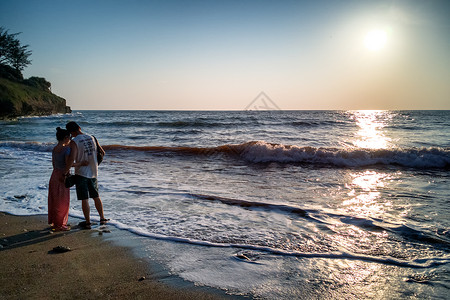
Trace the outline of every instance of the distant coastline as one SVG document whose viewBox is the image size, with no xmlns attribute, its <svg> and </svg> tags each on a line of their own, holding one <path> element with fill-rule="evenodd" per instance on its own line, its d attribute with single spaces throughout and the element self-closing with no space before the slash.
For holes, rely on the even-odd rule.
<svg viewBox="0 0 450 300">
<path fill-rule="evenodd" d="M 66 103 L 65 99 L 54 94 L 50 90 L 51 84 L 43 78 L 37 77 L 32 77 L 28 79 L 21 78 L 20 74 L 15 74 L 6 66 L 1 66 L 0 71 L 0 120 L 6 120 L 24 116 L 41 116 L 59 113 L 71 113 L 71 108 Z"/>
</svg>

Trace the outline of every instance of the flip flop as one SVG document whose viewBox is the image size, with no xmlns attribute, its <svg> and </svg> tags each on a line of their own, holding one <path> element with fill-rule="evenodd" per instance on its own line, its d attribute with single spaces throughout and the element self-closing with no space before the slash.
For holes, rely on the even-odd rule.
<svg viewBox="0 0 450 300">
<path fill-rule="evenodd" d="M 111 220 L 109 219 L 100 219 L 100 224 L 103 225 L 107 223 L 107 222 Z"/>
<path fill-rule="evenodd" d="M 52 231 L 58 232 L 61 231 L 69 231 L 71 230 L 70 226 L 63 225 L 59 227 L 52 228 Z"/>
</svg>

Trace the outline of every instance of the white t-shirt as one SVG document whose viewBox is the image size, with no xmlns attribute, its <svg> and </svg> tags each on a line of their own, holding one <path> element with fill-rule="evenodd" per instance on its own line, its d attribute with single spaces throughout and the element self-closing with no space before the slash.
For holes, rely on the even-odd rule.
<svg viewBox="0 0 450 300">
<path fill-rule="evenodd" d="M 75 163 L 86 161 L 90 162 L 88 166 L 81 166 L 75 167 L 75 174 L 88 178 L 97 178 L 98 174 L 97 153 L 97 147 L 94 139 L 92 136 L 85 134 L 80 134 L 73 138 L 73 140 L 76 144 L 78 149 L 77 153 L 77 157 L 75 157 Z"/>
</svg>

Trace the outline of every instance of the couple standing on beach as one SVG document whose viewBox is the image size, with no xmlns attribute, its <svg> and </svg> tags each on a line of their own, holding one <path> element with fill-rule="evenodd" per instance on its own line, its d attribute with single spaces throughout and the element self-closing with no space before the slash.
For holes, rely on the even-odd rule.
<svg viewBox="0 0 450 300">
<path fill-rule="evenodd" d="M 83 133 L 79 125 L 73 121 L 66 124 L 66 129 L 57 128 L 56 136 L 58 143 L 54 148 L 52 152 L 53 173 L 52 173 L 49 184 L 48 203 L 48 222 L 52 225 L 52 230 L 59 231 L 66 231 L 71 229 L 67 225 L 70 200 L 70 189 L 65 186 L 65 178 L 69 173 L 71 166 L 75 167 L 77 199 L 82 201 L 82 208 L 85 220 L 79 225 L 86 229 L 91 229 L 89 198 L 93 198 L 95 205 L 100 217 L 100 223 L 104 224 L 109 220 L 104 217 L 102 201 L 99 196 L 97 178 L 98 173 L 97 150 L 105 153 L 94 137 Z"/>
</svg>

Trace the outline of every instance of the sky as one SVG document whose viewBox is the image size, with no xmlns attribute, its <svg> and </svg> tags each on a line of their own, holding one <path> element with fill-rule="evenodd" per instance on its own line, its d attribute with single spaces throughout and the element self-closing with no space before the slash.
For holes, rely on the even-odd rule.
<svg viewBox="0 0 450 300">
<path fill-rule="evenodd" d="M 12 33 L 21 32 L 18 38 L 32 50 L 32 64 L 23 71 L 25 77 L 37 76 L 46 78 L 52 85 L 52 92 L 66 99 L 73 110 L 98 109 L 187 110 L 244 110 L 263 93 L 277 108 L 289 110 L 330 109 L 450 109 L 450 0 L 417 1 L 413 0 L 391 1 L 340 0 L 318 1 L 213 0 L 209 1 L 79 0 L 0 0 L 0 25 Z"/>
</svg>

